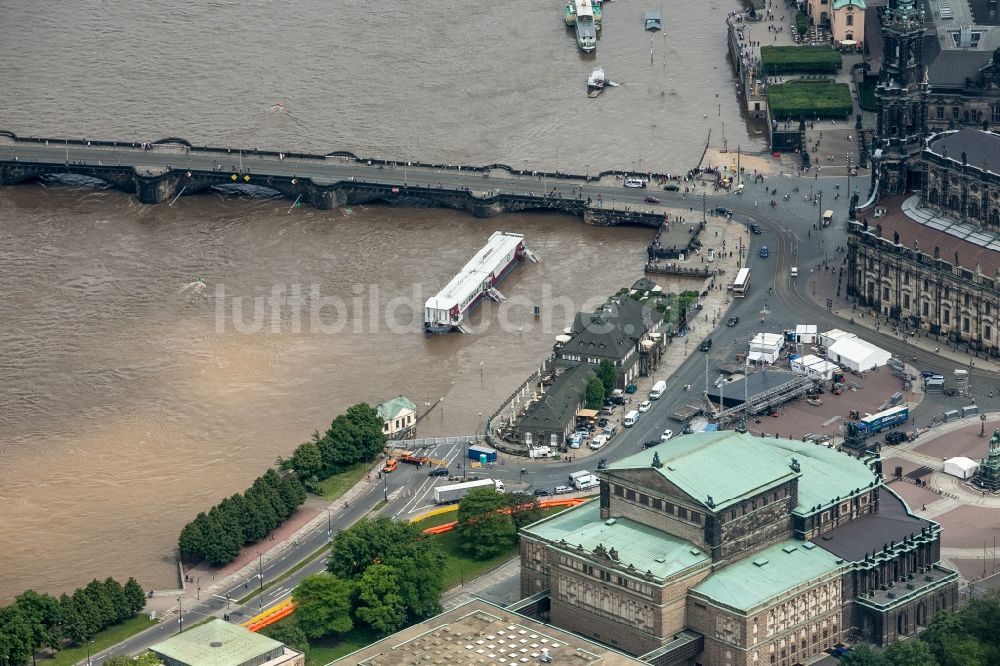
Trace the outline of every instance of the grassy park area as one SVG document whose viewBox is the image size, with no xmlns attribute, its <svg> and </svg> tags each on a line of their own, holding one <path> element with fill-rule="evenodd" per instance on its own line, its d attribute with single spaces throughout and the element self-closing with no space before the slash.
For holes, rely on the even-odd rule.
<svg viewBox="0 0 1000 666">
<path fill-rule="evenodd" d="M 842 57 L 840 53 L 827 46 L 765 46 L 760 49 L 763 72 L 768 75 L 777 75 L 789 73 L 812 74 L 834 74 L 842 68 Z"/>
<path fill-rule="evenodd" d="M 157 623 L 150 620 L 148 614 L 140 613 L 140 614 L 97 633 L 90 642 L 89 652 L 92 656 L 125 640 Z M 60 650 L 51 658 L 44 659 L 43 663 L 49 666 L 71 666 L 87 659 L 88 649 L 86 643 L 77 646 Z"/>
<path fill-rule="evenodd" d="M 802 118 L 809 120 L 828 118 L 842 119 L 849 118 L 853 110 L 851 94 L 847 84 L 827 80 L 803 80 L 769 86 L 767 91 L 768 101 L 772 117 L 779 121 L 790 119 L 794 121 Z"/>
</svg>

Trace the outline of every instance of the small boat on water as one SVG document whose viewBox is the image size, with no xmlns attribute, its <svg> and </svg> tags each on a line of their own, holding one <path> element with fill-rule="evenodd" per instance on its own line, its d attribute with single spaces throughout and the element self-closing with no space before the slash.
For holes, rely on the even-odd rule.
<svg viewBox="0 0 1000 666">
<path fill-rule="evenodd" d="M 602 93 L 606 83 L 606 78 L 603 68 L 599 67 L 595 67 L 587 82 L 588 93 L 588 97 L 593 98 L 597 97 Z"/>
<path fill-rule="evenodd" d="M 649 31 L 657 31 L 662 29 L 662 19 L 660 11 L 650 11 L 645 13 L 645 29 Z"/>
<path fill-rule="evenodd" d="M 575 0 L 568 0 L 564 8 L 564 20 L 567 26 L 571 26 L 575 25 L 576 21 Z"/>
<path fill-rule="evenodd" d="M 583 51 L 588 53 L 594 51 L 597 45 L 597 32 L 591 0 L 575 0 L 576 25 L 576 34 L 578 47 Z"/>
</svg>

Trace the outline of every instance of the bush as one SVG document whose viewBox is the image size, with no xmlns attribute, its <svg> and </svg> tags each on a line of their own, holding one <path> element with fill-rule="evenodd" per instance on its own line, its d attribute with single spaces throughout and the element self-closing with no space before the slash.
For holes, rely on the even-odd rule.
<svg viewBox="0 0 1000 666">
<path fill-rule="evenodd" d="M 796 24 L 796 29 L 800 35 L 805 35 L 808 30 L 808 19 L 807 15 L 803 11 L 798 11 L 795 18 Z"/>
<path fill-rule="evenodd" d="M 776 119 L 823 118 L 848 118 L 854 109 L 848 85 L 827 80 L 817 80 L 815 81 L 797 81 L 769 86 L 767 93 L 772 117 Z"/>
<path fill-rule="evenodd" d="M 840 70 L 842 66 L 842 57 L 840 53 L 827 46 L 763 46 L 761 50 L 761 62 L 764 73 L 770 75 L 789 73 L 822 74 L 832 74 Z"/>
</svg>

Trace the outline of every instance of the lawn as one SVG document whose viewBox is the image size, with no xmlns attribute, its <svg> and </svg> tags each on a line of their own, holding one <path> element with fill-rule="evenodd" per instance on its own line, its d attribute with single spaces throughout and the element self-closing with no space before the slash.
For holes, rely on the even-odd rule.
<svg viewBox="0 0 1000 666">
<path fill-rule="evenodd" d="M 102 631 L 95 635 L 90 646 L 90 652 L 92 656 L 123 641 L 155 624 L 155 620 L 150 622 L 148 614 L 142 613 L 136 616 Z M 48 666 L 70 666 L 87 659 L 88 650 L 86 644 L 58 651 L 52 658 L 45 658 L 38 662 Z"/>
<path fill-rule="evenodd" d="M 854 109 L 848 85 L 830 80 L 810 80 L 798 81 L 769 86 L 767 93 L 772 117 L 780 121 L 787 119 L 796 120 L 803 118 L 810 120 L 820 118 L 848 118 Z"/>
<path fill-rule="evenodd" d="M 842 66 L 842 57 L 840 53 L 827 46 L 765 46 L 761 49 L 761 62 L 764 73 L 770 75 L 788 73 L 821 74 L 831 74 L 840 70 Z"/>
<path fill-rule="evenodd" d="M 324 666 L 332 661 L 362 648 L 379 639 L 381 637 L 366 626 L 360 626 L 341 636 L 310 640 L 310 649 L 306 657 L 306 666 Z M 272 627 L 287 623 L 294 623 L 294 615 L 275 623 Z M 268 635 L 268 627 L 259 632 L 264 635 Z"/>
<path fill-rule="evenodd" d="M 321 491 L 319 494 L 326 500 L 334 500 L 340 497 L 362 479 L 368 472 L 371 466 L 368 462 L 359 462 L 332 476 L 318 483 Z"/>
</svg>

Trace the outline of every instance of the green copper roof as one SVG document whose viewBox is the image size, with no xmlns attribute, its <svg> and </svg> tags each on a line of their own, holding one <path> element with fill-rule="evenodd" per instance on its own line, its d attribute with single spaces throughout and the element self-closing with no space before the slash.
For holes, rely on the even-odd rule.
<svg viewBox="0 0 1000 666">
<path fill-rule="evenodd" d="M 838 10 L 848 5 L 852 5 L 862 10 L 866 9 L 866 6 L 864 0 L 834 0 L 833 5 L 833 10 Z"/>
<path fill-rule="evenodd" d="M 237 666 L 254 660 L 284 647 L 282 643 L 219 619 L 192 628 L 151 647 L 152 651 L 163 657 L 194 666 Z"/>
<path fill-rule="evenodd" d="M 395 398 L 378 404 L 376 409 L 380 417 L 385 421 L 390 421 L 394 419 L 404 410 L 416 410 L 416 405 L 404 396 L 399 396 Z"/>
<path fill-rule="evenodd" d="M 609 466 L 608 471 L 641 467 L 650 468 L 655 452 L 663 466 L 657 469 L 666 479 L 696 500 L 707 505 L 708 497 L 712 498 L 712 508 L 717 511 L 743 499 L 798 476 L 790 467 L 790 458 L 782 451 L 771 446 L 768 440 L 733 431 L 719 431 L 710 433 L 696 433 L 687 435 L 625 458 Z"/>
<path fill-rule="evenodd" d="M 847 498 L 857 491 L 862 491 L 871 487 L 873 483 L 879 483 L 879 479 L 864 462 L 846 453 L 809 442 L 784 439 L 770 439 L 765 441 L 776 450 L 784 451 L 788 460 L 795 458 L 799 463 L 802 474 L 798 484 L 798 504 L 793 512 L 798 515 L 810 515 L 818 505 L 821 509 Z"/>
<path fill-rule="evenodd" d="M 740 611 L 749 612 L 773 598 L 790 592 L 800 586 L 816 583 L 820 579 L 837 573 L 845 564 L 834 555 L 820 547 L 810 543 L 796 540 L 787 540 L 757 552 L 720 569 L 692 589 L 692 594 Z"/>
<path fill-rule="evenodd" d="M 741 500 L 798 477 L 798 504 L 794 510 L 797 515 L 808 515 L 817 505 L 823 507 L 847 498 L 856 490 L 864 490 L 879 480 L 865 463 L 847 454 L 813 443 L 786 439 L 762 438 L 733 431 L 719 431 L 686 435 L 625 458 L 609 466 L 608 471 L 651 467 L 655 452 L 662 464 L 657 470 L 664 478 L 697 501 L 708 506 L 708 497 L 712 498 L 711 510 L 720 511 Z M 798 462 L 799 472 L 792 469 L 793 459 Z"/>
<path fill-rule="evenodd" d="M 588 554 L 592 556 L 596 547 L 602 545 L 608 549 L 615 548 L 618 552 L 618 563 L 623 570 L 630 564 L 635 568 L 634 575 L 650 572 L 659 579 L 664 579 L 697 565 L 708 565 L 710 557 L 691 542 L 624 518 L 601 520 L 598 502 L 592 501 L 524 528 L 523 532 L 530 536 L 545 540 L 571 553 Z"/>
</svg>

